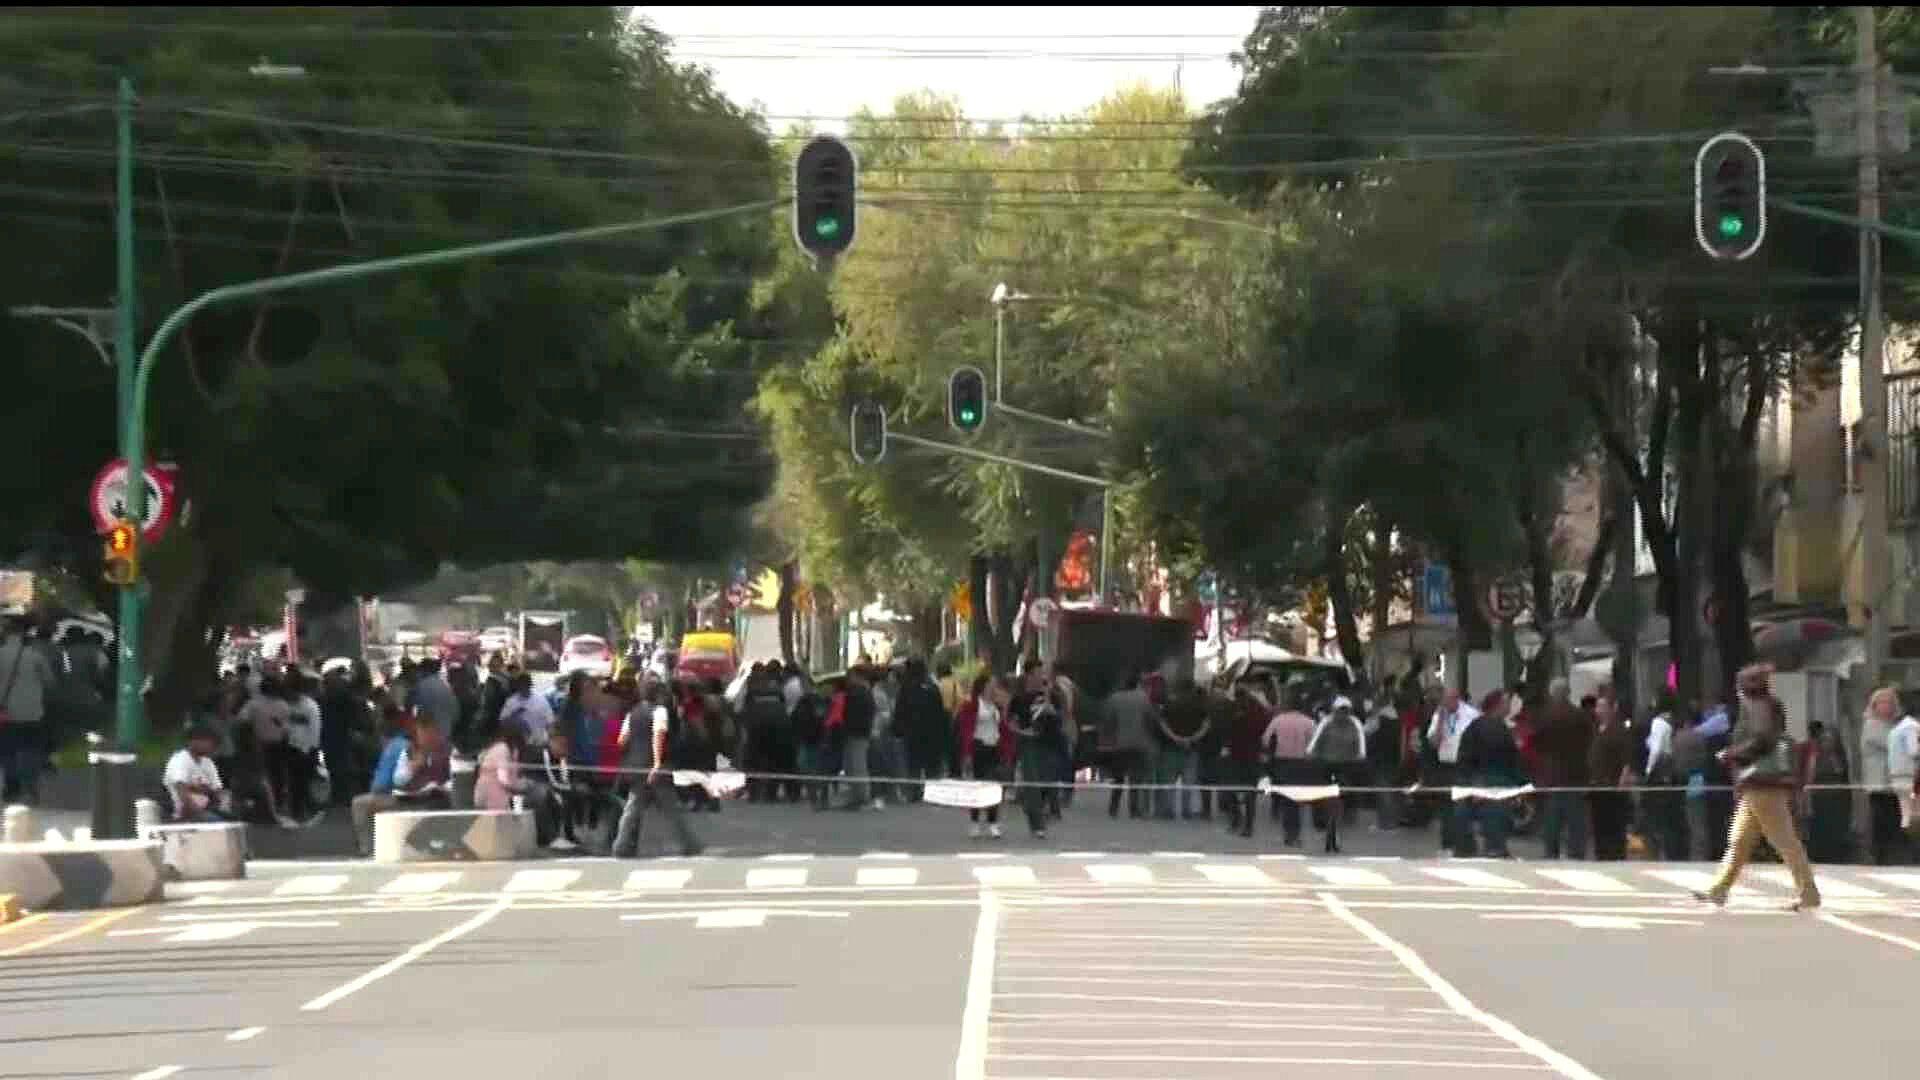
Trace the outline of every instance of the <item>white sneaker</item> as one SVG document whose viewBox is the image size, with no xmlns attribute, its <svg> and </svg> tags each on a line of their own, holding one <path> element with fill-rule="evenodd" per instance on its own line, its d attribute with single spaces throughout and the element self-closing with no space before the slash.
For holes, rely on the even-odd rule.
<svg viewBox="0 0 1920 1080">
<path fill-rule="evenodd" d="M 985 826 L 977 822 L 971 824 L 969 831 L 970 838 L 975 839 L 983 838 L 986 834 Z"/>
<path fill-rule="evenodd" d="M 1003 839 L 1003 833 L 1000 826 L 996 824 L 988 825 L 988 832 L 990 837 L 994 839 Z"/>
</svg>

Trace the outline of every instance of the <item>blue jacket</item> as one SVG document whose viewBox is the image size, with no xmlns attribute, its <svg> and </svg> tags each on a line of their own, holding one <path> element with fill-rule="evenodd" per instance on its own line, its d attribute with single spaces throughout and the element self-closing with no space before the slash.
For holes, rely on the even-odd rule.
<svg viewBox="0 0 1920 1080">
<path fill-rule="evenodd" d="M 399 763 L 410 747 L 410 740 L 405 734 L 398 734 L 389 738 L 383 749 L 373 772 L 371 790 L 373 794 L 391 794 L 394 788 L 394 779 Z"/>
</svg>

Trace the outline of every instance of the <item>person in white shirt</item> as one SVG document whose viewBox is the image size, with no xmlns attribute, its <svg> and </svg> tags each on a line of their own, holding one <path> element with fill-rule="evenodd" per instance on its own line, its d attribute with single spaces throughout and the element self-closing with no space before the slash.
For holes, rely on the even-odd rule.
<svg viewBox="0 0 1920 1080">
<path fill-rule="evenodd" d="M 1900 805 L 1900 822 L 1903 832 L 1912 829 L 1915 812 L 1915 778 L 1920 769 L 1920 720 L 1906 714 L 1888 735 L 1887 775 L 1889 783 Z"/>
<path fill-rule="evenodd" d="M 523 671 L 513 675 L 509 683 L 509 695 L 503 704 L 500 715 L 500 726 L 518 725 L 524 732 L 528 746 L 536 748 L 546 747 L 555 718 L 553 709 L 545 696 L 534 692 L 531 675 Z"/>
<path fill-rule="evenodd" d="M 1449 687 L 1444 691 L 1439 708 L 1434 712 L 1427 731 L 1427 741 L 1435 747 L 1438 764 L 1422 782 L 1425 787 L 1448 788 L 1455 783 L 1461 737 L 1479 716 L 1479 712 L 1471 703 L 1464 701 L 1459 688 Z M 1459 830 L 1455 815 L 1449 807 L 1442 815 L 1442 847 L 1450 852 L 1455 848 Z"/>
<path fill-rule="evenodd" d="M 189 731 L 186 745 L 170 758 L 163 771 L 163 784 L 173 803 L 173 821 L 186 822 L 225 820 L 230 801 L 212 755 L 218 741 L 214 732 L 206 726 L 196 726 Z"/>
</svg>

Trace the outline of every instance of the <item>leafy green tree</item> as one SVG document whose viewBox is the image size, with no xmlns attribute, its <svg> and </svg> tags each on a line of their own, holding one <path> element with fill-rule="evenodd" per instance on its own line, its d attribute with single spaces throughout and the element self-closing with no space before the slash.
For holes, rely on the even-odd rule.
<svg viewBox="0 0 1920 1080">
<path fill-rule="evenodd" d="M 155 643 L 159 670 L 176 642 L 220 621 L 248 568 L 284 566 L 321 591 L 374 593 L 429 576 L 445 561 L 691 555 L 735 542 L 772 472 L 737 421 L 759 356 L 752 289 L 772 250 L 768 218 L 752 215 L 526 257 L 472 262 L 211 310 L 195 318 L 160 363 L 150 412 L 151 452 L 181 464 L 195 513 L 153 556 L 157 621 L 170 606 L 185 611 Z M 141 337 L 183 300 L 218 285 L 385 255 L 754 201 L 776 191 L 771 148 L 761 124 L 719 96 L 704 73 L 672 64 L 660 35 L 606 8 L 128 9 L 20 10 L 0 17 L 0 79 L 12 109 L 0 153 L 0 212 L 14 224 L 8 303 L 103 303 L 113 282 L 111 117 L 101 110 L 121 73 L 138 86 L 136 205 Z M 91 472 L 112 453 L 112 379 L 76 341 L 40 324 L 7 319 L 0 346 L 23 359 L 25 389 L 0 404 L 9 456 L 42 466 L 8 473 L 5 546 L 85 561 L 82 495 Z M 307 73 L 284 81 L 249 74 L 263 56 Z"/>
</svg>

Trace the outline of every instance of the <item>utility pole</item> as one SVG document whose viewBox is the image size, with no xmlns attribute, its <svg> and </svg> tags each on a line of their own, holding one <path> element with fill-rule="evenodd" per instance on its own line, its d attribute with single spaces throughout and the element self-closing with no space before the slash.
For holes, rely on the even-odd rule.
<svg viewBox="0 0 1920 1080">
<path fill-rule="evenodd" d="M 1861 329 L 1859 360 L 1860 425 L 1867 453 L 1861 455 L 1862 513 L 1862 591 L 1867 609 L 1867 685 L 1878 685 L 1889 652 L 1888 581 L 1890 573 L 1888 462 L 1889 441 L 1884 356 L 1884 329 L 1881 305 L 1880 168 L 1880 65 L 1877 44 L 1875 7 L 1856 6 L 1857 62 L 1860 248 L 1859 254 Z"/>
</svg>

